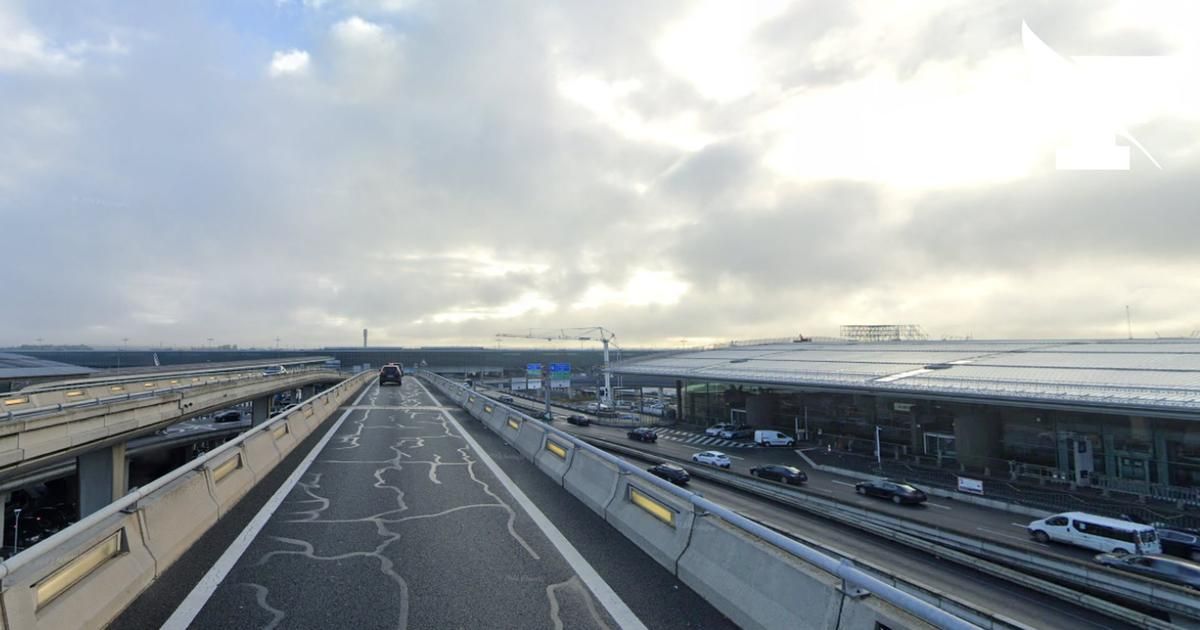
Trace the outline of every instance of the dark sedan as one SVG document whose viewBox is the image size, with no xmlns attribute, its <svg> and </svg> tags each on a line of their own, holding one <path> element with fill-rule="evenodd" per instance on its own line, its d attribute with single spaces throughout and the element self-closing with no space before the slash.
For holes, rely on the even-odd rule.
<svg viewBox="0 0 1200 630">
<path fill-rule="evenodd" d="M 627 435 L 630 439 L 645 442 L 657 442 L 657 434 L 652 430 L 648 428 L 636 428 L 628 432 Z"/>
<path fill-rule="evenodd" d="M 1107 567 L 1189 587 L 1200 591 L 1200 564 L 1174 558 L 1158 555 L 1126 554 L 1122 555 L 1103 553 L 1094 557 L 1094 560 Z"/>
<path fill-rule="evenodd" d="M 572 414 L 567 417 L 567 422 L 574 425 L 583 426 L 590 426 L 590 420 L 585 416 L 581 414 Z"/>
<path fill-rule="evenodd" d="M 859 482 L 855 487 L 857 494 L 889 499 L 897 504 L 905 503 L 914 504 L 925 502 L 928 498 L 924 492 L 909 484 L 884 479 Z"/>
<path fill-rule="evenodd" d="M 778 481 L 790 485 L 798 485 L 807 481 L 807 474 L 795 467 L 778 465 L 767 465 L 765 466 L 755 467 L 750 469 L 750 473 L 763 479 Z"/>
<path fill-rule="evenodd" d="M 687 470 L 679 466 L 667 463 L 661 463 L 648 469 L 648 471 L 654 475 L 678 485 L 686 485 L 690 479 L 690 476 Z"/>
<path fill-rule="evenodd" d="M 1172 529 L 1156 528 L 1157 533 L 1162 547 L 1163 553 L 1188 559 L 1193 561 L 1200 562 L 1200 536 L 1189 532 Z"/>
</svg>

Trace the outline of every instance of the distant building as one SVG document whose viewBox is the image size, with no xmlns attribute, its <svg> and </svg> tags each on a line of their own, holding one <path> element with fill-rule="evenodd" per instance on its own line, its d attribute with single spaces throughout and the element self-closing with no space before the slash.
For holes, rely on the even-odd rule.
<svg viewBox="0 0 1200 630">
<path fill-rule="evenodd" d="M 94 372 L 94 369 L 12 353 L 0 353 L 0 392 L 15 391 L 36 383 L 86 376 Z"/>
</svg>

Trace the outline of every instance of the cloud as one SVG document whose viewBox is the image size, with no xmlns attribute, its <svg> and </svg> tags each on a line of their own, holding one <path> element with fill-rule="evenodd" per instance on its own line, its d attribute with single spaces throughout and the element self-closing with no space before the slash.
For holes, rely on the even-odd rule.
<svg viewBox="0 0 1200 630">
<path fill-rule="evenodd" d="M 278 77 L 288 75 L 298 75 L 307 73 L 309 65 L 309 54 L 305 51 L 294 49 L 287 51 L 275 51 L 268 67 L 268 74 L 273 77 Z"/>
<path fill-rule="evenodd" d="M 377 344 L 486 344 L 500 331 L 603 324 L 625 345 L 714 339 L 836 334 L 838 324 L 872 321 L 920 322 L 932 335 L 1080 336 L 1112 334 L 1128 303 L 1147 331 L 1183 335 L 1200 326 L 1186 303 L 1194 295 L 1196 166 L 1200 166 L 1200 125 L 1192 108 L 1157 110 L 1130 129 L 1164 165 L 1149 171 L 1135 152 L 1133 171 L 1118 173 L 1061 173 L 1052 168 L 1061 129 L 1038 115 L 1038 98 L 1025 81 L 1018 26 L 1024 17 L 1063 54 L 1187 49 L 1182 8 L 1157 14 L 1109 2 L 920 2 L 895 12 L 871 3 L 790 2 L 741 13 L 715 3 L 411 3 L 325 2 L 322 6 L 138 7 L 98 0 L 86 17 L 30 5 L 0 11 L 0 67 L 6 90 L 0 105 L 0 210 L 11 260 L 29 261 L 4 281 L 21 308 L 0 309 L 0 341 L 175 343 L 225 342 L 259 346 L 357 343 L 365 326 Z"/>
</svg>

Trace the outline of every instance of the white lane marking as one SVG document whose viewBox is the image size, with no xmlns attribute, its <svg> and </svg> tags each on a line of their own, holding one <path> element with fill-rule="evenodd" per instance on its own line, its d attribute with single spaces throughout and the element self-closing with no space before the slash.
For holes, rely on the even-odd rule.
<svg viewBox="0 0 1200 630">
<path fill-rule="evenodd" d="M 1032 542 L 1035 544 L 1041 544 L 1031 540 L 1027 537 L 1021 537 L 1012 535 L 1002 532 L 983 527 L 976 527 L 977 530 L 986 532 L 1008 538 L 1018 540 L 1022 542 Z"/>
<path fill-rule="evenodd" d="M 446 408 L 441 412 L 463 437 L 478 456 L 528 515 L 603 606 L 619 627 L 632 630 L 645 630 L 646 626 L 640 620 L 557 528 L 492 459 Z M 416 381 L 431 399 L 435 399 L 422 382 Z"/>
<path fill-rule="evenodd" d="M 1010 522 L 1009 524 L 1020 528 L 1025 529 L 1028 527 L 1028 524 L 1014 523 L 1016 522 Z"/>
<path fill-rule="evenodd" d="M 829 480 L 833 483 L 846 486 L 853 487 L 857 485 L 855 483 L 845 482 L 837 480 Z"/>
<path fill-rule="evenodd" d="M 184 630 L 191 624 L 215 591 L 287 496 L 345 420 L 355 409 L 346 409 L 333 425 L 271 497 L 186 597 L 162 626 L 160 630 Z M 357 406 L 372 387 L 367 386 L 352 405 Z"/>
<path fill-rule="evenodd" d="M 924 503 L 928 506 L 945 510 L 951 510 L 952 507 L 939 504 L 927 501 Z"/>
</svg>

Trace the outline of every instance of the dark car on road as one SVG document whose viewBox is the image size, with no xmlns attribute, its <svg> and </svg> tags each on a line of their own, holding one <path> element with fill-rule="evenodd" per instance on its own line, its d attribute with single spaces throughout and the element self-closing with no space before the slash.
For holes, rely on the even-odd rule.
<svg viewBox="0 0 1200 630">
<path fill-rule="evenodd" d="M 379 375 L 379 386 L 389 383 L 394 383 L 397 385 L 402 385 L 402 368 L 397 364 L 386 364 L 381 369 Z"/>
<path fill-rule="evenodd" d="M 507 395 L 500 395 L 497 399 L 500 403 L 510 404 L 514 403 L 514 397 Z"/>
<path fill-rule="evenodd" d="M 574 425 L 583 426 L 590 426 L 590 420 L 585 416 L 581 414 L 572 414 L 567 417 L 567 422 Z"/>
<path fill-rule="evenodd" d="M 681 486 L 687 484 L 690 479 L 690 475 L 687 470 L 679 466 L 667 463 L 661 463 L 648 469 L 649 472 L 661 478 Z"/>
<path fill-rule="evenodd" d="M 645 442 L 657 442 L 657 434 L 652 430 L 648 428 L 636 428 L 628 432 L 627 435 L 630 439 Z"/>
<path fill-rule="evenodd" d="M 1200 535 L 1186 531 L 1160 528 L 1156 527 L 1163 553 L 1191 560 L 1195 562 L 1200 562 Z"/>
<path fill-rule="evenodd" d="M 1189 587 L 1200 591 L 1200 564 L 1174 558 L 1158 555 L 1101 553 L 1094 557 L 1095 561 L 1107 567 Z"/>
<path fill-rule="evenodd" d="M 225 411 L 214 416 L 214 422 L 240 422 L 243 418 L 241 411 Z"/>
<path fill-rule="evenodd" d="M 914 504 L 925 502 L 927 498 L 926 493 L 907 483 L 883 479 L 862 481 L 855 485 L 856 492 L 862 495 L 889 499 L 897 504 L 905 503 Z"/>
<path fill-rule="evenodd" d="M 757 467 L 750 468 L 750 473 L 763 479 L 778 481 L 790 485 L 798 485 L 807 481 L 807 474 L 795 467 L 779 465 L 766 465 Z"/>
</svg>

